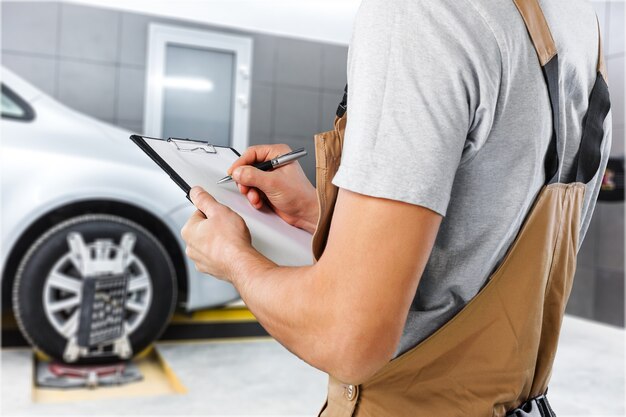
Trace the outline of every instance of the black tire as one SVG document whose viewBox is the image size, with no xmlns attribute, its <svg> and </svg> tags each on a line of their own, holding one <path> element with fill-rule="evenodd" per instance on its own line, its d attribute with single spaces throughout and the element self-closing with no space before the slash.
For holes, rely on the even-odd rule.
<svg viewBox="0 0 626 417">
<path fill-rule="evenodd" d="M 149 231 L 137 224 L 121 217 L 103 214 L 88 214 L 69 219 L 52 228 L 41 236 L 29 249 L 18 267 L 13 288 L 13 310 L 21 331 L 32 346 L 51 357 L 62 361 L 68 339 L 54 327 L 45 310 L 44 293 L 48 274 L 59 260 L 69 252 L 67 237 L 69 233 L 77 232 L 81 234 L 87 245 L 98 239 L 109 239 L 118 245 L 123 234 L 129 232 L 134 234 L 136 238 L 132 253 L 139 259 L 147 271 L 151 285 L 151 300 L 148 305 L 142 321 L 138 319 L 136 328 L 128 335 L 133 353 L 138 354 L 147 347 L 161 335 L 173 314 L 177 296 L 177 289 L 175 272 L 171 259 L 161 243 Z M 119 361 L 118 357 L 112 355 L 103 357 L 81 358 L 75 363 L 99 363 Z M 70 273 L 75 278 L 81 274 L 75 267 Z M 72 314 L 63 310 L 60 314 Z"/>
</svg>

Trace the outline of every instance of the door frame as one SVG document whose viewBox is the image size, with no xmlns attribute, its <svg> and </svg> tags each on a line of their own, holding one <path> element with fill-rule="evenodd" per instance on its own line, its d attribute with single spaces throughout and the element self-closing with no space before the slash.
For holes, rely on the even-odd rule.
<svg viewBox="0 0 626 417">
<path fill-rule="evenodd" d="M 165 52 L 168 44 L 174 44 L 233 53 L 235 58 L 235 72 L 233 76 L 234 84 L 231 132 L 231 146 L 241 152 L 247 148 L 249 143 L 249 109 L 251 81 L 253 39 L 243 35 L 227 34 L 210 30 L 192 29 L 176 26 L 151 23 L 149 27 L 147 60 L 146 65 L 147 72 L 144 102 L 145 113 L 144 118 L 144 134 L 158 137 L 162 137 L 163 95 L 163 79 L 165 71 Z"/>
</svg>

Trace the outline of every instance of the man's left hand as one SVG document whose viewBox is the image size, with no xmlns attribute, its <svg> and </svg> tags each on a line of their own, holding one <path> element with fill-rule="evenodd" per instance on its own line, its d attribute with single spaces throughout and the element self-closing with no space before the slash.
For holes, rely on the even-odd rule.
<svg viewBox="0 0 626 417">
<path fill-rule="evenodd" d="M 197 270 L 221 279 L 229 280 L 232 273 L 231 268 L 236 264 L 235 259 L 242 251 L 251 250 L 251 237 L 248 229 L 243 219 L 236 213 L 226 206 L 219 203 L 208 193 L 200 187 L 193 187 L 190 192 L 189 196 L 198 210 L 191 216 L 180 232 L 186 244 L 186 255 L 194 261 Z"/>
</svg>

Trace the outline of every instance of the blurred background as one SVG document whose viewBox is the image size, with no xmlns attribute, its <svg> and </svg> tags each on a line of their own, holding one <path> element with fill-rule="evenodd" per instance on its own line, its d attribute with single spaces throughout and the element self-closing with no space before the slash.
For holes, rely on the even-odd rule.
<svg viewBox="0 0 626 417">
<path fill-rule="evenodd" d="M 245 343 L 240 339 L 267 336 L 239 302 L 233 289 L 199 276 L 184 259 L 177 231 L 190 213 L 179 190 L 125 139 L 132 133 L 161 137 L 189 137 L 243 150 L 250 144 L 287 143 L 293 148 L 305 147 L 311 155 L 300 162 L 311 182 L 315 181 L 313 134 L 330 129 L 346 82 L 346 60 L 353 19 L 359 0 L 323 1 L 234 0 L 156 1 L 85 0 L 32 2 L 1 1 L 1 65 L 10 71 L 2 74 L 2 147 L 3 371 L 2 398 L 13 397 L 9 411 L 31 414 L 70 410 L 50 403 L 82 404 L 75 412 L 96 412 L 102 398 L 68 398 L 41 389 L 31 401 L 24 392 L 32 391 L 30 378 L 42 361 L 23 352 L 42 321 L 13 318 L 11 294 L 18 268 L 35 242 L 56 226 L 62 225 L 59 234 L 75 230 L 70 221 L 77 218 L 98 237 L 101 230 L 130 221 L 132 226 L 120 226 L 120 232 L 159 239 L 176 271 L 175 286 L 178 296 L 160 301 L 176 305 L 173 323 L 162 335 L 157 329 L 146 329 L 147 335 L 161 335 L 160 359 L 173 367 L 191 397 L 150 404 L 143 400 L 127 399 L 137 411 L 170 414 L 166 407 L 189 413 L 188 405 L 195 404 L 193 413 L 209 412 L 200 399 L 192 396 L 208 383 L 192 371 L 197 365 L 208 369 L 233 389 L 210 387 L 214 390 L 212 413 L 253 414 L 257 403 L 284 415 L 312 414 L 324 395 L 324 379 L 271 342 Z M 563 361 L 555 365 L 555 384 L 561 384 L 561 404 L 569 415 L 592 415 L 582 406 L 571 403 L 598 378 L 574 370 L 582 355 L 603 355 L 605 362 L 591 362 L 589 372 L 612 368 L 608 391 L 614 404 L 599 414 L 623 415 L 624 239 L 624 202 L 623 198 L 625 62 L 625 9 L 623 1 L 593 1 L 602 31 L 613 110 L 613 148 L 602 192 L 579 257 L 575 281 L 567 312 Z M 46 314 L 56 331 L 69 330 L 61 347 L 50 347 L 48 354 L 68 352 L 65 343 L 77 330 L 74 315 L 80 307 L 77 287 L 52 293 Z M 159 276 L 155 271 L 146 285 L 139 283 L 123 318 L 140 330 L 152 313 Z M 298 379 L 303 389 L 283 385 L 259 389 L 274 369 L 282 373 L 286 381 Z M 234 404 L 228 402 L 242 378 L 256 387 Z M 33 252 L 31 259 L 54 264 L 61 257 Z M 23 296 L 22 305 L 41 301 L 41 293 Z M 39 168 L 23 167 L 26 158 L 42 161 Z M 116 218 L 83 219 L 84 214 L 104 214 Z M 228 349 L 211 341 L 215 339 L 232 341 Z M 273 366 L 266 368 L 256 362 L 258 354 Z M 595 336 L 584 353 L 585 335 Z M 154 255 L 136 255 L 148 264 Z M 178 345 L 190 339 L 207 344 Z M 151 341 L 133 344 L 134 348 L 145 348 Z M 226 305 L 226 313 L 215 313 L 215 308 Z M 278 398 L 292 397 L 278 407 Z M 42 291 L 51 284 L 41 279 Z M 121 411 L 113 404 L 109 414 Z M 124 158 L 115 153 L 124 148 Z"/>
<path fill-rule="evenodd" d="M 3 6 L 2 37 L 2 54 L 3 64 L 71 108 L 134 132 L 166 136 L 173 131 L 180 136 L 207 138 L 223 143 L 228 141 L 227 132 L 212 132 L 210 126 L 216 124 L 205 115 L 215 114 L 223 126 L 241 123 L 248 126 L 245 144 L 286 143 L 312 151 L 312 134 L 331 129 L 336 107 L 342 97 L 346 79 L 346 59 L 352 19 L 359 1 L 304 3 L 281 1 L 204 1 L 178 2 L 86 1 L 69 3 L 49 2 L 4 2 Z M 202 91 L 203 86 L 187 85 L 158 102 L 144 100 L 154 92 L 146 91 L 146 83 L 150 76 L 197 77 L 201 75 L 212 78 L 216 85 L 232 86 L 211 101 L 211 90 Z M 251 55 L 252 60 L 234 69 L 236 43 L 243 38 L 253 41 L 243 53 Z M 229 35 L 232 51 L 218 53 L 210 50 L 222 35 Z M 148 56 L 163 47 L 168 43 L 165 62 L 149 64 Z M 233 98 L 230 94 L 243 79 L 250 79 L 250 92 Z M 159 39 L 150 39 L 149 27 L 155 24 L 171 28 Z M 307 175 L 314 181 L 314 158 L 307 158 L 303 163 Z M 176 105 L 191 98 L 204 105 L 202 109 L 189 105 L 182 109 Z M 161 119 L 153 121 L 154 107 L 165 106 Z M 185 29 L 184 39 L 176 38 L 176 46 L 171 44 L 179 29 Z M 237 107 L 233 115 L 225 110 L 232 102 Z M 198 38 L 204 38 L 204 47 L 195 43 Z"/>
</svg>

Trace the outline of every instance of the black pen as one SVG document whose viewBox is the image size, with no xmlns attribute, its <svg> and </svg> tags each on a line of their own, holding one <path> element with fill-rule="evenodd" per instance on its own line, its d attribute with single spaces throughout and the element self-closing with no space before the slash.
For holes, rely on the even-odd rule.
<svg viewBox="0 0 626 417">
<path fill-rule="evenodd" d="M 290 152 L 267 161 L 252 165 L 256 168 L 263 171 L 268 171 L 282 166 L 292 162 L 307 155 L 307 151 L 303 148 L 298 149 Z M 232 176 L 226 176 L 218 181 L 217 184 L 227 183 L 233 180 Z"/>
</svg>

